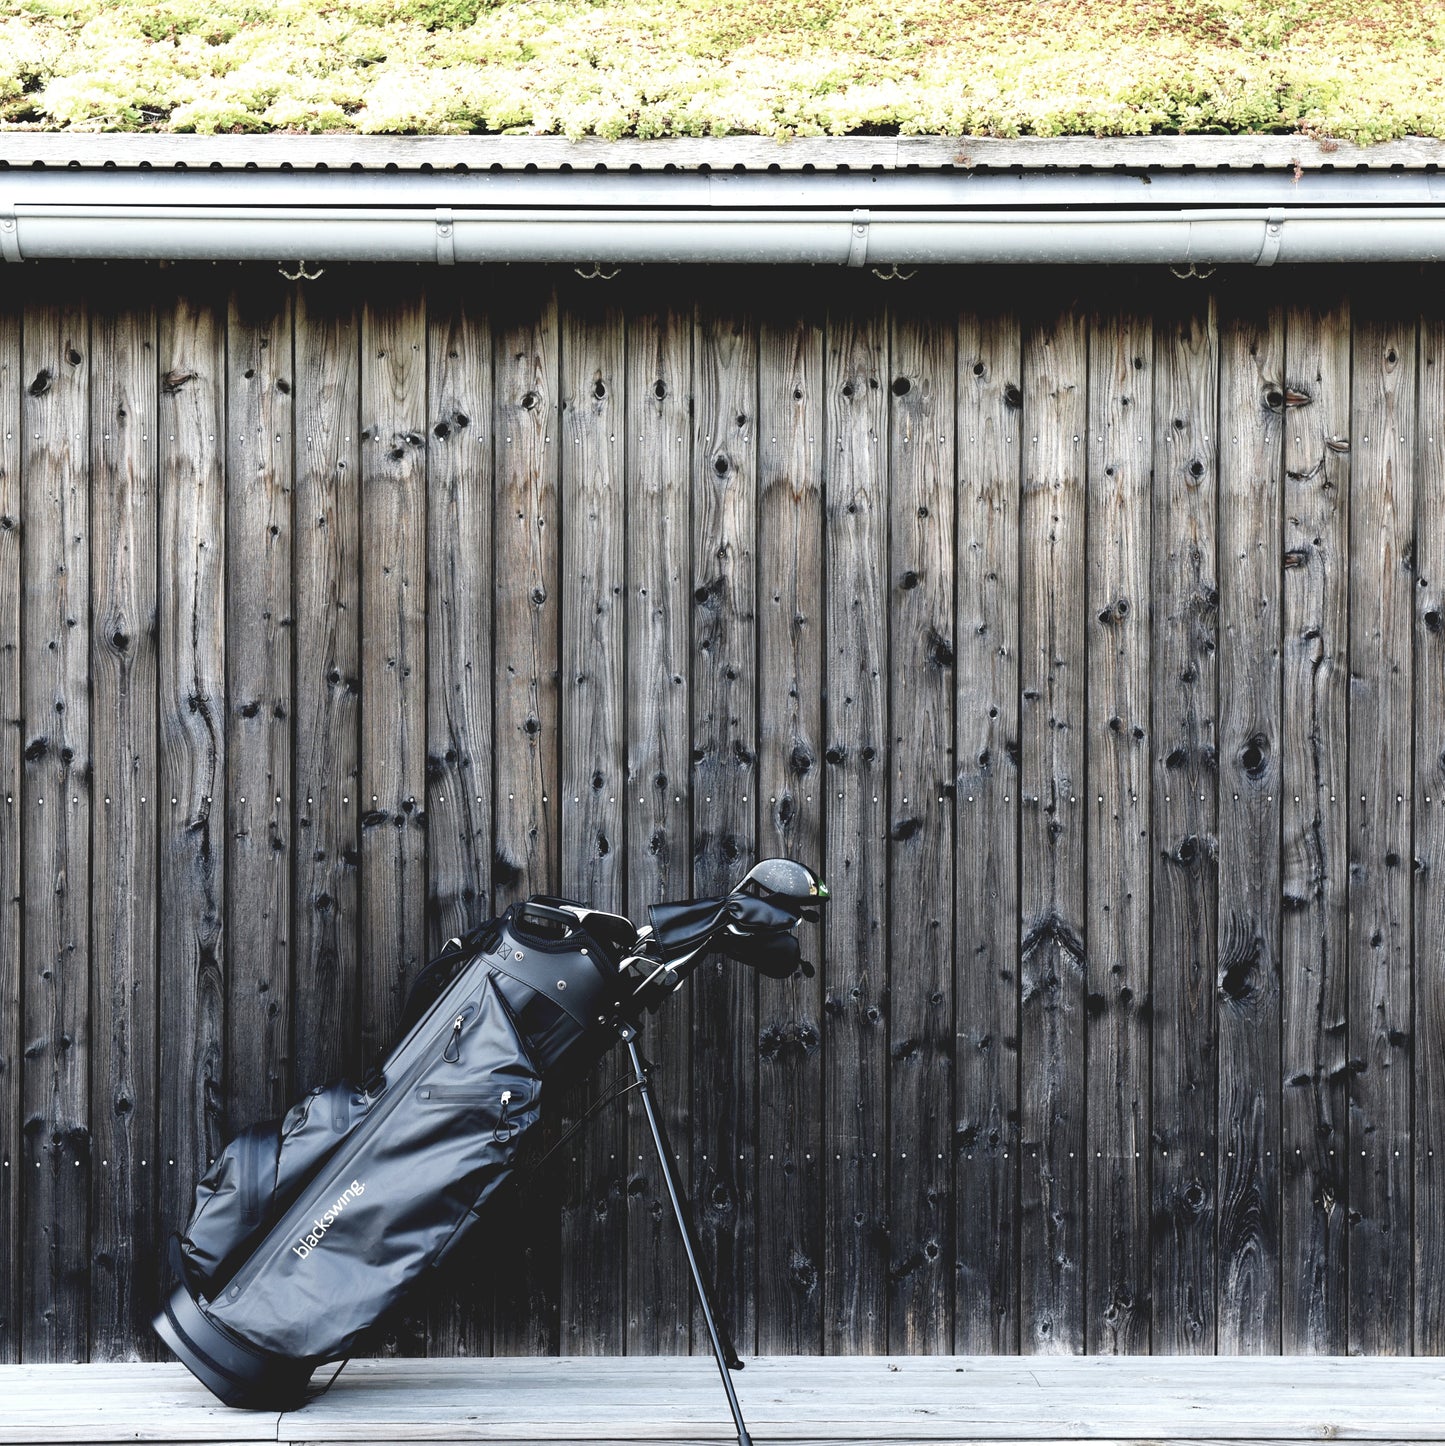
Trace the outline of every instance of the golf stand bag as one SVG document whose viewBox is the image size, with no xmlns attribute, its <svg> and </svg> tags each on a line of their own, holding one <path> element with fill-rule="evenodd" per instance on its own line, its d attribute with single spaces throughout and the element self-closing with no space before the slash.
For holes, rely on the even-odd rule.
<svg viewBox="0 0 1445 1446">
<path fill-rule="evenodd" d="M 451 942 L 417 977 L 407 1001 L 398 1042 L 364 1081 L 317 1087 L 280 1120 L 246 1130 L 227 1145 L 197 1186 L 195 1211 L 172 1251 L 179 1280 L 154 1323 L 160 1337 L 199 1380 L 227 1405 L 285 1410 L 304 1403 L 317 1366 L 347 1358 L 364 1332 L 460 1243 L 486 1202 L 514 1171 L 522 1148 L 538 1130 L 544 1092 L 580 1076 L 615 1044 L 625 1045 L 740 1441 L 749 1441 L 728 1371 L 742 1366 L 717 1320 L 701 1270 L 682 1181 L 655 1102 L 637 1036 L 641 1023 L 714 948 L 773 977 L 785 978 L 799 965 L 797 923 L 828 895 L 812 871 L 786 859 L 760 862 L 727 897 L 651 906 L 646 926 L 563 899 L 537 896 Z"/>
</svg>

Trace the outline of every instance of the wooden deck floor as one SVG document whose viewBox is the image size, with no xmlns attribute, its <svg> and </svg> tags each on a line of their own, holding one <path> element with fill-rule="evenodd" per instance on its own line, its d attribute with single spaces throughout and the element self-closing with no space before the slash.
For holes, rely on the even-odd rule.
<svg viewBox="0 0 1445 1446">
<path fill-rule="evenodd" d="M 1279 1442 L 1347 1439 L 1406 1442 L 1445 1441 L 1445 1361 L 1435 1359 L 810 1358 L 755 1359 L 735 1380 L 757 1442 L 1003 1443 L 1076 1440 L 1102 1443 Z M 295 1413 L 242 1413 L 221 1408 L 177 1365 L 0 1367 L 0 1443 L 240 1442 L 602 1442 L 702 1443 L 732 1439 L 725 1402 L 710 1360 L 703 1358 L 357 1361 L 329 1394 Z"/>
</svg>

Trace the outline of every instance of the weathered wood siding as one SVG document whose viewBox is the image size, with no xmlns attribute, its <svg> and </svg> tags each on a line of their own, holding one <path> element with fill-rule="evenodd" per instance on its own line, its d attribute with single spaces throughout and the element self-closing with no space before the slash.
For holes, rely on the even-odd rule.
<svg viewBox="0 0 1445 1446">
<path fill-rule="evenodd" d="M 221 1140 L 384 1042 L 415 971 L 446 937 L 532 891 L 572 891 L 610 909 L 725 888 L 757 855 L 785 851 L 821 865 L 836 897 L 805 943 L 815 969 L 779 984 L 711 963 L 646 1031 L 723 1306 L 743 1348 L 780 1352 L 1433 1352 L 1445 1340 L 1445 586 L 1445 322 L 1420 272 L 1158 275 L 992 272 L 882 283 L 871 275 L 650 271 L 585 283 L 569 271 L 344 269 L 295 285 L 259 269 L 26 268 L 0 306 L 0 1360 L 146 1359 L 166 1233 Z M 646 1132 L 621 1112 L 597 1121 L 495 1217 L 463 1260 L 378 1333 L 391 1353 L 683 1352 L 701 1343 Z M 613 1076 L 615 1061 L 555 1107 L 554 1133 Z"/>
</svg>

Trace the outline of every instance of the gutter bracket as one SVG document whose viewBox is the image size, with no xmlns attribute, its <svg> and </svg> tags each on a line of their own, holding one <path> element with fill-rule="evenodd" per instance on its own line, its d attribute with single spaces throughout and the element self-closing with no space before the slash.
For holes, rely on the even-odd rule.
<svg viewBox="0 0 1445 1446">
<path fill-rule="evenodd" d="M 451 208 L 437 208 L 435 213 L 436 243 L 436 263 L 441 266 L 455 266 L 454 221 Z"/>
<path fill-rule="evenodd" d="M 12 205 L 0 205 L 0 261 L 7 263 L 20 263 L 23 259 L 19 247 L 17 219 Z"/>
<path fill-rule="evenodd" d="M 851 268 L 860 268 L 866 265 L 867 259 L 870 221 L 870 211 L 860 208 L 853 211 L 846 265 Z"/>
<path fill-rule="evenodd" d="M 1282 209 L 1275 207 L 1268 211 L 1261 249 L 1256 259 L 1256 266 L 1267 267 L 1274 265 L 1281 249 L 1285 215 Z"/>
</svg>

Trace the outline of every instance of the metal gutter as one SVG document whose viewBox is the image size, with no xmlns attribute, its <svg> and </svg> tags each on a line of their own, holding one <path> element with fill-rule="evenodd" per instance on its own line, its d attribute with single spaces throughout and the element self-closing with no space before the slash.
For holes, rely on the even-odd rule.
<svg viewBox="0 0 1445 1446">
<path fill-rule="evenodd" d="M 389 261 L 422 263 L 569 262 L 786 263 L 858 266 L 980 263 L 1279 264 L 1294 262 L 1423 262 L 1445 260 L 1445 208 L 1262 209 L 1173 211 L 868 211 L 601 210 L 313 209 L 155 206 L 136 208 L 31 204 L 11 206 L 0 198 L 0 250 L 8 261 L 52 259 Z"/>
<path fill-rule="evenodd" d="M 65 169 L 0 169 L 0 257 L 7 261 L 52 259 L 414 262 L 784 263 L 857 266 L 1012 263 L 1087 264 L 1284 264 L 1294 262 L 1435 261 L 1445 259 L 1445 175 L 1429 170 L 1334 172 L 903 172 L 851 173 L 412 172 Z"/>
</svg>

